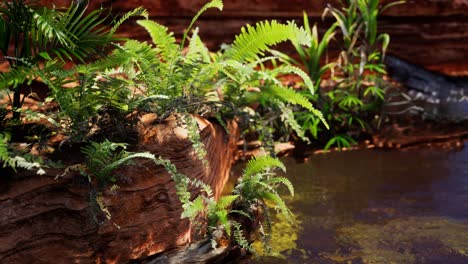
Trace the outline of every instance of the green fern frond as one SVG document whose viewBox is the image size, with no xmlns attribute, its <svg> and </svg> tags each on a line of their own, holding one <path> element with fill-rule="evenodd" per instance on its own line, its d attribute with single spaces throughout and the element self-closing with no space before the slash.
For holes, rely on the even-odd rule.
<svg viewBox="0 0 468 264">
<path fill-rule="evenodd" d="M 217 222 L 223 226 L 226 231 L 226 232 L 229 236 L 231 233 L 231 225 L 229 220 L 228 219 L 228 211 L 223 209 L 224 210 L 217 210 L 215 213 L 216 216 L 218 221 Z"/>
<path fill-rule="evenodd" d="M 292 220 L 293 213 L 292 215 L 292 213 L 287 206 L 284 201 L 277 193 L 271 192 L 263 192 L 262 194 L 262 198 L 269 200 L 276 204 L 277 209 L 279 209 L 282 214 L 290 220 Z"/>
<path fill-rule="evenodd" d="M 222 196 L 218 201 L 216 205 L 217 207 L 221 209 L 225 209 L 231 205 L 239 196 L 240 195 L 229 195 L 225 196 Z"/>
<path fill-rule="evenodd" d="M 139 20 L 136 22 L 147 30 L 151 37 L 153 42 L 161 55 L 162 59 L 167 62 L 173 60 L 174 57 L 177 57 L 177 53 L 179 52 L 179 48 L 173 35 L 173 32 L 168 32 L 168 28 L 157 23 L 157 22 L 149 20 Z"/>
<path fill-rule="evenodd" d="M 198 179 L 190 179 L 186 178 L 188 179 L 188 183 L 196 188 L 198 188 L 204 191 L 207 197 L 213 197 L 213 192 L 211 186 Z"/>
<path fill-rule="evenodd" d="M 34 69 L 28 66 L 15 66 L 17 67 L 12 67 L 8 72 L 4 72 L 0 73 L 0 90 L 2 90 L 10 88 L 14 89 L 19 85 L 23 83 L 27 80 L 30 79 L 28 80 L 34 79 Z"/>
<path fill-rule="evenodd" d="M 310 143 L 310 139 L 306 136 L 305 137 L 305 132 L 299 124 L 295 118 L 294 113 L 294 111 L 289 107 L 284 104 L 284 103 L 280 102 L 278 104 L 281 111 L 281 117 L 280 115 L 281 121 L 282 121 L 288 125 L 297 135 L 300 139 L 307 143 Z"/>
<path fill-rule="evenodd" d="M 237 210 L 233 209 L 235 210 L 231 210 L 230 213 L 234 214 L 238 214 L 246 217 L 249 219 L 253 220 L 253 216 L 246 212 L 245 211 Z"/>
<path fill-rule="evenodd" d="M 271 95 L 281 100 L 281 101 L 299 105 L 309 110 L 313 110 L 314 109 L 312 105 L 308 99 L 299 93 L 297 92 L 292 88 L 285 87 L 274 85 L 270 86 L 269 86 L 262 88 L 262 93 L 266 95 Z"/>
<path fill-rule="evenodd" d="M 46 173 L 38 162 L 32 162 L 27 160 L 23 157 L 19 156 L 15 156 L 15 157 L 10 158 L 9 165 L 13 164 L 12 168 L 23 168 L 28 170 L 37 169 L 37 174 L 42 175 Z"/>
<path fill-rule="evenodd" d="M 131 159 L 140 158 L 144 158 L 154 160 L 155 158 L 154 154 L 147 152 L 143 152 L 139 153 L 134 153 L 122 158 L 115 161 L 107 165 L 102 168 L 100 173 L 102 173 L 106 175 L 111 173 L 114 170 L 123 165 L 128 163 Z"/>
<path fill-rule="evenodd" d="M 147 19 L 148 19 L 149 14 L 147 10 L 145 8 L 141 7 L 138 7 L 128 12 L 122 16 L 119 20 L 114 23 L 114 25 L 109 32 L 109 34 L 110 36 L 115 35 L 114 34 L 120 25 L 124 23 L 127 20 L 132 17 L 139 16 L 141 16 Z"/>
<path fill-rule="evenodd" d="M 274 158 L 270 156 L 262 156 L 260 157 L 255 157 L 251 158 L 247 164 L 243 174 L 246 176 L 251 176 L 255 174 L 267 171 L 273 168 L 278 168 L 282 170 L 282 171 L 286 171 L 286 169 L 283 163 L 278 159 Z"/>
<path fill-rule="evenodd" d="M 199 16 L 205 12 L 207 10 L 211 8 L 216 8 L 222 11 L 223 7 L 223 2 L 220 0 L 211 0 L 211 1 L 204 5 L 197 13 L 192 19 L 183 36 L 181 43 L 181 47 L 183 48 L 185 44 L 185 40 L 187 37 L 187 33 L 190 32 L 190 31 L 194 24 L 197 20 Z"/>
<path fill-rule="evenodd" d="M 198 196 L 197 198 L 190 202 L 183 204 L 183 211 L 181 215 L 181 218 L 188 218 L 191 220 L 195 219 L 196 216 L 200 213 L 204 211 L 205 207 L 202 196 Z"/>
<path fill-rule="evenodd" d="M 185 57 L 189 62 L 194 61 L 199 61 L 205 63 L 210 63 L 211 60 L 210 57 L 208 48 L 205 45 L 200 38 L 198 34 L 199 30 L 198 26 L 194 31 L 190 40 L 188 48 L 188 51 Z"/>
<path fill-rule="evenodd" d="M 259 22 L 254 26 L 248 25 L 241 29 L 241 33 L 237 35 L 230 49 L 226 51 L 225 56 L 241 62 L 246 61 L 251 62 L 257 60 L 259 56 L 263 55 L 266 50 L 271 46 L 287 40 L 292 40 L 302 45 L 309 46 L 311 41 L 311 37 L 304 29 L 299 27 L 292 21 L 290 21 L 286 24 L 282 24 L 275 20 Z"/>
<path fill-rule="evenodd" d="M 86 166 L 91 176 L 95 176 L 98 180 L 103 181 L 111 180 L 112 171 L 123 165 L 128 164 L 131 159 L 140 158 L 146 158 L 155 161 L 156 159 L 154 155 L 148 152 L 134 153 L 125 151 L 127 145 L 123 143 L 117 143 L 106 140 L 100 143 L 96 142 L 91 142 L 90 145 L 83 147 L 81 151 L 86 157 Z"/>
<path fill-rule="evenodd" d="M 219 65 L 221 65 L 220 71 L 230 78 L 232 80 L 238 83 L 238 84 L 242 84 L 251 78 L 255 71 L 253 67 L 249 65 L 247 65 L 235 60 L 233 60 L 229 59 L 219 63 Z"/>
<path fill-rule="evenodd" d="M 275 177 L 267 180 L 268 184 L 273 184 L 280 183 L 286 186 L 291 195 L 295 196 L 294 195 L 294 188 L 291 182 L 288 178 L 282 177 Z"/>
<path fill-rule="evenodd" d="M 236 222 L 232 222 L 232 226 L 234 227 L 233 236 L 234 234 L 234 240 L 238 243 L 240 247 L 245 249 L 251 252 L 253 252 L 253 249 L 251 245 L 248 240 L 244 236 L 241 224 L 240 224 Z"/>
<path fill-rule="evenodd" d="M 0 135 L 0 161 L 4 162 L 3 167 L 5 167 L 9 164 L 6 163 L 9 161 L 10 156 L 8 147 L 8 143 L 9 137 L 5 135 L 1 134 Z"/>
<path fill-rule="evenodd" d="M 312 95 L 314 94 L 314 85 L 309 75 L 299 68 L 295 66 L 289 65 L 283 65 L 276 68 L 270 71 L 273 76 L 275 76 L 283 74 L 288 74 L 292 73 L 297 75 L 301 77 L 303 80 L 305 85 L 309 90 Z"/>
<path fill-rule="evenodd" d="M 192 146 L 199 160 L 202 161 L 205 166 L 208 166 L 207 154 L 205 145 L 201 140 L 200 136 L 198 123 L 195 118 L 191 115 L 185 114 L 187 115 L 183 115 L 183 119 L 186 125 L 188 137 L 192 143 Z"/>
<path fill-rule="evenodd" d="M 262 89 L 262 93 L 271 94 L 280 99 L 287 102 L 300 105 L 308 110 L 318 117 L 326 127 L 327 129 L 329 128 L 328 124 L 322 114 L 318 109 L 314 108 L 308 99 L 291 88 L 287 88 L 278 86 L 269 86 Z"/>
</svg>

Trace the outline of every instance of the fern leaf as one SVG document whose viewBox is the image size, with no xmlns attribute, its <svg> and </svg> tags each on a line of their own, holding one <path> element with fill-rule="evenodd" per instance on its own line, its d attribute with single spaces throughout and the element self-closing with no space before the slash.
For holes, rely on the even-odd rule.
<svg viewBox="0 0 468 264">
<path fill-rule="evenodd" d="M 168 28 L 157 23 L 157 22 L 149 20 L 138 20 L 137 23 L 145 28 L 150 35 L 154 44 L 161 54 L 164 61 L 169 61 L 173 59 L 179 50 L 178 46 L 172 32 L 168 32 Z"/>
<path fill-rule="evenodd" d="M 279 168 L 283 171 L 287 171 L 283 163 L 278 159 L 268 156 L 262 156 L 260 157 L 255 157 L 251 158 L 247 164 L 243 174 L 246 176 L 251 176 L 258 173 L 267 171 L 268 170 L 272 168 Z"/>
<path fill-rule="evenodd" d="M 253 252 L 252 246 L 251 245 L 245 237 L 241 228 L 242 227 L 241 224 L 237 223 L 238 222 L 233 222 L 232 224 L 234 227 L 234 231 L 233 233 L 235 241 L 239 244 L 240 247 L 245 249 L 251 252 Z"/>
<path fill-rule="evenodd" d="M 219 223 L 223 226 L 226 231 L 226 232 L 229 236 L 231 233 L 231 226 L 227 216 L 228 216 L 228 214 L 227 210 L 220 210 L 215 213 L 218 219 Z"/>
<path fill-rule="evenodd" d="M 7 72 L 0 73 L 0 90 L 7 89 L 11 87 L 13 89 L 17 87 L 19 85 L 25 82 L 31 75 L 33 71 L 34 70 L 29 67 L 17 66 L 19 67 L 9 68 L 11 69 Z"/>
<path fill-rule="evenodd" d="M 9 164 L 14 165 L 10 167 L 17 168 L 23 168 L 28 170 L 37 169 L 37 174 L 41 175 L 45 174 L 45 172 L 42 168 L 40 163 L 36 162 L 32 162 L 27 160 L 23 157 L 19 156 L 14 156 L 16 157 L 10 158 Z"/>
<path fill-rule="evenodd" d="M 205 209 L 202 196 L 198 196 L 196 199 L 191 202 L 190 202 L 183 204 L 183 209 L 184 209 L 181 215 L 181 218 L 188 218 L 191 220 L 192 220 L 201 212 Z"/>
<path fill-rule="evenodd" d="M 130 18 L 136 16 L 142 16 L 147 19 L 148 19 L 149 14 L 147 10 L 145 8 L 141 7 L 138 7 L 128 12 L 121 17 L 118 21 L 114 23 L 114 25 L 110 31 L 109 30 L 109 34 L 110 36 L 114 35 L 114 34 L 120 25 Z"/>
<path fill-rule="evenodd" d="M 278 86 L 272 86 L 263 88 L 261 93 L 269 93 L 273 94 L 278 98 L 282 99 L 284 101 L 291 103 L 300 105 L 308 110 L 318 117 L 326 127 L 327 129 L 329 128 L 328 124 L 320 111 L 312 106 L 308 99 L 291 88 L 286 88 Z"/>
<path fill-rule="evenodd" d="M 297 135 L 302 140 L 307 143 L 311 143 L 310 142 L 309 138 L 305 136 L 305 132 L 299 124 L 295 118 L 293 110 L 289 107 L 282 103 L 278 103 L 281 111 L 281 120 L 289 126 Z"/>
<path fill-rule="evenodd" d="M 207 10 L 211 8 L 216 8 L 222 11 L 223 7 L 223 2 L 220 0 L 212 0 L 203 6 L 192 19 L 191 22 L 187 28 L 185 33 L 181 42 L 181 47 L 184 47 L 185 43 L 185 40 L 187 36 L 187 32 L 189 32 L 197 20 L 199 16 Z"/>
<path fill-rule="evenodd" d="M 139 158 L 144 158 L 154 160 L 155 158 L 154 154 L 152 154 L 148 152 L 142 152 L 140 153 L 134 153 L 129 155 L 103 167 L 101 170 L 101 172 L 106 174 L 112 172 L 112 171 L 120 166 L 125 164 L 132 159 Z"/>
<path fill-rule="evenodd" d="M 183 115 L 183 120 L 185 121 L 186 125 L 187 133 L 189 138 L 192 143 L 192 146 L 199 160 L 201 160 L 204 165 L 208 166 L 207 154 L 205 145 L 201 140 L 199 132 L 199 128 L 198 123 L 195 118 L 191 115 L 185 114 L 187 115 Z"/>
<path fill-rule="evenodd" d="M 236 36 L 231 48 L 225 53 L 225 57 L 240 61 L 247 61 L 251 62 L 257 60 L 259 56 L 263 55 L 269 48 L 271 46 L 287 40 L 291 40 L 306 46 L 310 45 L 311 37 L 304 29 L 299 27 L 292 21 L 291 21 L 286 24 L 282 24 L 273 19 L 271 22 L 267 21 L 257 23 L 255 26 L 248 25 L 242 28 L 240 34 Z"/>
<path fill-rule="evenodd" d="M 197 26 L 194 31 L 190 40 L 186 57 L 189 61 L 200 61 L 205 63 L 209 63 L 210 61 L 210 57 L 208 48 L 205 45 L 200 38 L 198 34 L 199 30 Z"/>
<path fill-rule="evenodd" d="M 309 90 L 312 95 L 314 94 L 314 85 L 308 74 L 299 68 L 295 66 L 289 65 L 283 65 L 279 67 L 277 67 L 271 71 L 272 74 L 276 76 L 278 74 L 286 74 L 293 73 L 299 76 L 303 79 L 305 85 Z"/>
<path fill-rule="evenodd" d="M 220 198 L 216 206 L 221 209 L 224 209 L 230 206 L 239 196 L 240 195 L 228 195 Z"/>
<path fill-rule="evenodd" d="M 292 220 L 292 216 L 293 216 L 292 212 L 289 210 L 284 201 L 277 193 L 269 192 L 264 192 L 262 196 L 263 199 L 269 200 L 275 203 L 277 205 L 276 206 L 285 217 L 287 217 L 287 219 Z"/>
<path fill-rule="evenodd" d="M 231 210 L 230 213 L 233 213 L 241 215 L 247 217 L 249 219 L 253 220 L 253 216 L 248 213 L 244 211 L 238 210 Z"/>
<path fill-rule="evenodd" d="M 255 72 L 253 67 L 249 65 L 246 65 L 242 63 L 235 60 L 230 60 L 230 59 L 220 63 L 221 66 L 220 71 L 230 78 L 232 80 L 238 83 L 239 84 L 241 84 L 248 80 Z"/>
<path fill-rule="evenodd" d="M 290 180 L 284 177 L 275 177 L 268 180 L 268 184 L 273 184 L 280 183 L 284 185 L 288 188 L 288 190 L 293 197 L 294 195 L 294 188 Z"/>
</svg>

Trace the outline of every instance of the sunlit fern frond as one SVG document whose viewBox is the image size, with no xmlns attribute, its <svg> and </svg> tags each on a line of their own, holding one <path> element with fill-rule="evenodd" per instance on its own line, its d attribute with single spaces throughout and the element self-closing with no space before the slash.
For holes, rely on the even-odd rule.
<svg viewBox="0 0 468 264">
<path fill-rule="evenodd" d="M 167 27 L 163 26 L 156 22 L 151 20 L 138 20 L 137 23 L 145 28 L 148 33 L 149 33 L 156 48 L 161 55 L 161 58 L 165 61 L 171 61 L 175 57 L 179 57 L 176 55 L 180 52 L 179 47 L 176 43 L 175 37 L 173 36 L 173 32 L 169 32 Z"/>
<path fill-rule="evenodd" d="M 278 168 L 282 170 L 282 171 L 286 171 L 286 169 L 283 163 L 278 159 L 268 156 L 264 155 L 266 156 L 255 157 L 251 158 L 247 164 L 245 169 L 244 170 L 244 175 L 247 176 L 251 176 L 257 173 L 259 173 L 267 171 L 273 168 Z"/>
<path fill-rule="evenodd" d="M 200 61 L 204 63 L 210 63 L 211 59 L 210 58 L 209 50 L 208 49 L 202 41 L 198 34 L 199 30 L 197 26 L 194 31 L 190 40 L 187 53 L 185 57 L 188 63 L 192 62 L 193 61 Z"/>
<path fill-rule="evenodd" d="M 241 29 L 241 33 L 237 35 L 230 49 L 226 51 L 225 56 L 242 62 L 246 61 L 251 62 L 256 60 L 268 50 L 270 46 L 289 40 L 293 40 L 296 42 L 306 46 L 310 45 L 311 39 L 310 35 L 302 28 L 298 27 L 295 23 L 291 21 L 285 24 L 280 23 L 275 20 L 259 22 L 254 26 L 248 25 Z"/>
<path fill-rule="evenodd" d="M 324 125 L 328 128 L 328 124 L 324 118 L 322 113 L 312 105 L 310 101 L 304 96 L 293 89 L 274 85 L 262 88 L 262 92 L 267 96 L 273 96 L 276 98 L 280 99 L 285 102 L 299 105 L 310 111 L 320 119 Z"/>
</svg>

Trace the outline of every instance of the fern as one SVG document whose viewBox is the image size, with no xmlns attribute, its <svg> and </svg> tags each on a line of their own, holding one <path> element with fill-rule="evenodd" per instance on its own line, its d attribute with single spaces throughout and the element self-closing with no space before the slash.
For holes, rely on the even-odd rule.
<svg viewBox="0 0 468 264">
<path fill-rule="evenodd" d="M 235 241 L 239 244 L 240 247 L 247 250 L 251 252 L 253 252 L 253 250 L 252 246 L 249 242 L 245 237 L 243 233 L 242 226 L 242 225 L 236 222 L 233 222 L 232 225 L 234 227 L 234 231 L 233 233 Z"/>
<path fill-rule="evenodd" d="M 272 168 L 278 168 L 282 170 L 282 171 L 286 171 L 286 169 L 283 163 L 277 159 L 269 156 L 262 156 L 260 157 L 253 157 L 253 158 L 249 160 L 243 173 L 244 176 L 251 176 L 255 174 L 267 171 L 271 169 Z"/>
<path fill-rule="evenodd" d="M 189 204 L 191 195 L 188 191 L 189 181 L 188 177 L 183 174 L 179 173 L 175 165 L 169 160 L 160 157 L 157 159 L 153 161 L 158 165 L 162 165 L 171 176 L 175 183 L 176 192 L 182 204 Z"/>
<path fill-rule="evenodd" d="M 192 143 L 192 146 L 196 154 L 198 159 L 206 166 L 210 165 L 208 164 L 206 148 L 200 137 L 198 123 L 195 118 L 195 117 L 186 114 L 182 116 L 183 119 L 186 125 L 188 136 L 188 137 Z"/>
<path fill-rule="evenodd" d="M 185 40 L 187 36 L 187 31 L 188 33 L 200 15 L 210 8 L 216 8 L 221 11 L 222 11 L 223 7 L 223 3 L 222 0 L 211 0 L 211 1 L 204 5 L 197 13 L 192 19 L 183 36 L 183 38 L 181 42 L 181 47 L 183 48 L 185 44 Z"/>
<path fill-rule="evenodd" d="M 9 159 L 9 155 L 8 144 L 9 137 L 1 133 L 0 134 L 0 160 L 4 162 Z"/>
<path fill-rule="evenodd" d="M 260 22 L 253 26 L 248 25 L 242 28 L 240 34 L 236 36 L 231 48 L 225 53 L 225 56 L 241 62 L 246 61 L 251 62 L 257 60 L 259 56 L 263 55 L 269 48 L 271 46 L 287 40 L 292 40 L 302 45 L 310 46 L 311 37 L 303 28 L 299 28 L 294 22 L 290 21 L 286 24 L 282 24 L 274 20 L 270 21 L 266 21 Z"/>
<path fill-rule="evenodd" d="M 15 155 L 14 151 L 10 151 L 9 141 L 11 137 L 7 134 L 0 133 L 0 163 L 3 163 L 3 168 L 8 167 L 12 168 L 16 172 L 16 168 L 22 168 L 28 170 L 38 169 L 36 172 L 39 176 L 46 173 L 39 162 L 34 160 L 34 158 L 28 155 Z"/>
<path fill-rule="evenodd" d="M 305 85 L 309 90 L 312 95 L 314 94 L 314 86 L 312 81 L 309 76 L 309 75 L 299 68 L 295 66 L 289 65 L 283 65 L 277 67 L 270 72 L 271 75 L 275 76 L 279 74 L 287 74 L 291 73 L 295 74 L 299 76 L 303 79 Z"/>
<path fill-rule="evenodd" d="M 293 110 L 285 105 L 279 102 L 279 106 L 281 111 L 281 120 L 288 125 L 297 134 L 300 139 L 307 143 L 311 143 L 310 142 L 309 138 L 305 136 L 305 132 L 295 119 Z"/>
<path fill-rule="evenodd" d="M 150 35 L 154 44 L 161 55 L 162 59 L 167 62 L 168 61 L 172 61 L 173 59 L 178 57 L 176 52 L 178 51 L 178 46 L 172 32 L 168 32 L 168 28 L 157 23 L 157 22 L 149 20 L 138 20 L 137 23 L 145 28 Z"/>
<path fill-rule="evenodd" d="M 203 198 L 202 196 L 198 196 L 192 201 L 188 201 L 182 205 L 183 207 L 183 211 L 181 215 L 181 218 L 187 218 L 191 220 L 192 222 L 196 217 L 196 216 L 205 210 L 205 205 L 203 202 Z"/>
<path fill-rule="evenodd" d="M 138 7 L 133 10 L 128 12 L 122 16 L 119 20 L 114 23 L 114 25 L 109 32 L 110 37 L 111 36 L 114 35 L 120 25 L 121 25 L 127 20 L 132 17 L 137 16 L 142 16 L 147 19 L 148 19 L 149 14 L 147 10 L 142 7 Z"/>
<path fill-rule="evenodd" d="M 101 143 L 91 142 L 91 144 L 82 148 L 82 152 L 86 157 L 86 165 L 87 172 L 83 172 L 91 181 L 91 177 L 96 177 L 102 184 L 106 181 L 115 181 L 115 177 L 112 177 L 112 172 L 119 167 L 129 163 L 131 159 L 140 158 L 144 158 L 152 160 L 156 159 L 154 155 L 148 152 L 132 153 L 126 151 L 126 144 L 111 142 L 107 140 Z"/>
<path fill-rule="evenodd" d="M 199 30 L 198 26 L 194 31 L 190 40 L 188 48 L 188 51 L 185 57 L 186 58 L 188 62 L 195 61 L 200 61 L 204 63 L 208 63 L 211 61 L 209 53 L 209 51 L 198 35 Z"/>
<path fill-rule="evenodd" d="M 0 90 L 9 89 L 9 88 L 13 90 L 14 89 L 19 85 L 23 83 L 27 80 L 30 79 L 33 75 L 34 69 L 28 66 L 19 66 L 14 68 L 10 68 L 8 72 L 4 72 L 0 73 Z"/>
<path fill-rule="evenodd" d="M 129 154 L 129 155 L 115 161 L 105 166 L 100 170 L 100 174 L 107 175 L 108 175 L 114 170 L 123 165 L 128 163 L 131 159 L 140 158 L 144 158 L 154 160 L 155 158 L 154 154 L 152 154 L 148 152 L 143 152 L 141 153 L 135 153 Z"/>
<path fill-rule="evenodd" d="M 268 179 L 267 183 L 270 185 L 274 185 L 275 184 L 280 183 L 286 186 L 289 192 L 293 197 L 294 195 L 294 188 L 290 180 L 284 177 L 275 177 Z"/>
<path fill-rule="evenodd" d="M 270 86 L 263 89 L 262 93 L 270 94 L 282 100 L 290 103 L 297 104 L 305 108 L 320 119 L 327 129 L 329 128 L 328 124 L 320 111 L 313 107 L 313 106 L 307 98 L 293 90 L 292 88 L 288 88 L 277 86 Z"/>
</svg>

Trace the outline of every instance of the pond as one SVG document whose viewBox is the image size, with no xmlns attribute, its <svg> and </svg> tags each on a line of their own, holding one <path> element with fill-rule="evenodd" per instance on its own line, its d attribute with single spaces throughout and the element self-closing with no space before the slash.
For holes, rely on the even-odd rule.
<svg viewBox="0 0 468 264">
<path fill-rule="evenodd" d="M 426 150 L 410 151 L 362 150 L 347 152 L 337 152 L 312 156 L 307 162 L 299 163 L 291 158 L 282 159 L 288 170 L 288 175 L 297 190 L 295 196 L 285 198 L 297 218 L 295 226 L 278 218 L 273 227 L 275 232 L 272 243 L 276 256 L 272 257 L 261 256 L 247 260 L 245 263 L 468 263 L 468 145 L 459 152 L 447 152 Z"/>
</svg>

